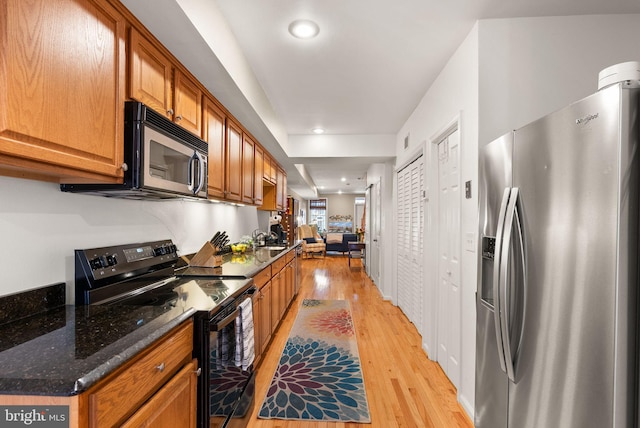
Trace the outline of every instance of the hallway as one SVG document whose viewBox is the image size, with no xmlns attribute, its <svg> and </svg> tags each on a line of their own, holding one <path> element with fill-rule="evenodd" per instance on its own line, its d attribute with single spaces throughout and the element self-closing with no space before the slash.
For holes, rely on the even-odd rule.
<svg viewBox="0 0 640 428">
<path fill-rule="evenodd" d="M 456 400 L 456 391 L 446 377 L 438 364 L 429 360 L 421 347 L 419 334 L 400 309 L 385 301 L 365 273 L 360 261 L 355 261 L 349 268 L 346 257 L 332 255 L 327 257 L 298 260 L 302 268 L 302 283 L 298 296 L 292 303 L 258 368 L 256 404 L 249 426 L 260 428 L 313 428 L 354 427 L 391 428 L 395 427 L 436 428 L 473 427 L 472 423 Z M 257 414 L 276 366 L 301 302 L 303 298 L 324 299 L 344 299 L 350 302 L 372 421 L 370 425 L 365 424 L 268 420 L 257 419 Z"/>
</svg>

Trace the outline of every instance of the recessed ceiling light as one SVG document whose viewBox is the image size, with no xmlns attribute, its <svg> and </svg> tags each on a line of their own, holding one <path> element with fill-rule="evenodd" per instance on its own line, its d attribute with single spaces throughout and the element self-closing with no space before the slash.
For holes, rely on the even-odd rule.
<svg viewBox="0 0 640 428">
<path fill-rule="evenodd" d="M 312 38 L 318 35 L 319 31 L 319 26 L 315 22 L 308 20 L 295 20 L 289 25 L 288 29 L 290 33 L 295 37 L 303 39 L 307 39 Z"/>
<path fill-rule="evenodd" d="M 345 176 L 344 178 L 343 176 L 341 179 L 342 182 L 345 182 L 346 180 Z"/>
<path fill-rule="evenodd" d="M 312 132 L 315 134 L 323 134 L 325 132 L 323 128 L 317 127 L 313 129 L 312 128 Z"/>
</svg>

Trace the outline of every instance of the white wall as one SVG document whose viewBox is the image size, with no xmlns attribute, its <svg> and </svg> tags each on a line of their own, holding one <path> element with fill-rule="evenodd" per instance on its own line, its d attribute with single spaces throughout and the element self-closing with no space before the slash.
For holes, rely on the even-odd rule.
<svg viewBox="0 0 640 428">
<path fill-rule="evenodd" d="M 356 196 L 364 196 L 364 194 L 360 195 L 352 194 L 329 194 L 325 195 L 321 195 L 318 197 L 327 199 L 327 220 L 330 221 L 330 216 L 341 215 L 352 215 L 352 225 L 356 226 L 357 221 L 354 217 L 355 209 L 355 200 Z"/>
<path fill-rule="evenodd" d="M 623 15 L 555 17 L 488 20 L 479 22 L 480 46 L 480 75 L 480 125 L 479 142 L 483 145 L 511 130 L 520 127 L 597 91 L 598 73 L 608 66 L 622 62 L 640 60 L 640 50 L 636 47 L 640 34 L 640 14 Z"/>
<path fill-rule="evenodd" d="M 436 348 L 437 309 L 435 295 L 438 265 L 437 243 L 438 229 L 437 221 L 438 171 L 436 139 L 455 119 L 460 121 L 461 150 L 460 157 L 461 185 L 469 179 L 477 189 L 478 82 L 478 29 L 476 25 L 452 57 L 397 135 L 397 165 L 402 165 L 423 148 L 425 152 L 427 201 L 425 209 L 425 266 L 424 270 L 425 290 L 424 325 L 420 330 L 424 332 L 422 345 L 430 355 Z M 461 296 L 462 300 L 461 341 L 461 383 L 458 387 L 458 398 L 472 416 L 475 390 L 475 322 L 476 254 L 462 251 L 461 258 Z M 475 233 L 477 226 L 477 191 L 473 190 L 473 199 L 461 200 L 461 237 L 467 232 Z M 410 146 L 404 150 L 404 137 L 409 134 Z M 394 277 L 394 287 L 398 287 Z"/>
<path fill-rule="evenodd" d="M 4 177 L 0 177 L 0 296 L 36 288 L 56 282 L 67 282 L 67 303 L 73 303 L 74 249 L 82 249 L 171 238 L 177 246 L 180 254 L 193 253 L 218 230 L 227 231 L 232 241 L 238 240 L 244 234 L 250 234 L 258 225 L 256 208 L 204 202 L 182 201 L 134 201 L 60 192 L 58 184 Z"/>
</svg>

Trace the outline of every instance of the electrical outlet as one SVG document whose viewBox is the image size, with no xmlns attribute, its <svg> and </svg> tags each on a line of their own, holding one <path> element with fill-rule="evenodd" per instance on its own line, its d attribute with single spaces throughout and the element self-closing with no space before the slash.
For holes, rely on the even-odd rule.
<svg viewBox="0 0 640 428">
<path fill-rule="evenodd" d="M 475 252 L 475 244 L 474 233 L 466 233 L 465 236 L 465 247 L 466 251 L 473 252 Z"/>
</svg>

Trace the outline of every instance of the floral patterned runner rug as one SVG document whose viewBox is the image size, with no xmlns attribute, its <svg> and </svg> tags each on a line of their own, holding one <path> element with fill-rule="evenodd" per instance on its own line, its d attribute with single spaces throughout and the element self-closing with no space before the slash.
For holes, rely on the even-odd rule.
<svg viewBox="0 0 640 428">
<path fill-rule="evenodd" d="M 302 303 L 263 403 L 258 416 L 267 419 L 313 420 L 370 423 L 370 417 L 349 303 L 345 300 L 319 300 L 305 299 Z"/>
</svg>

